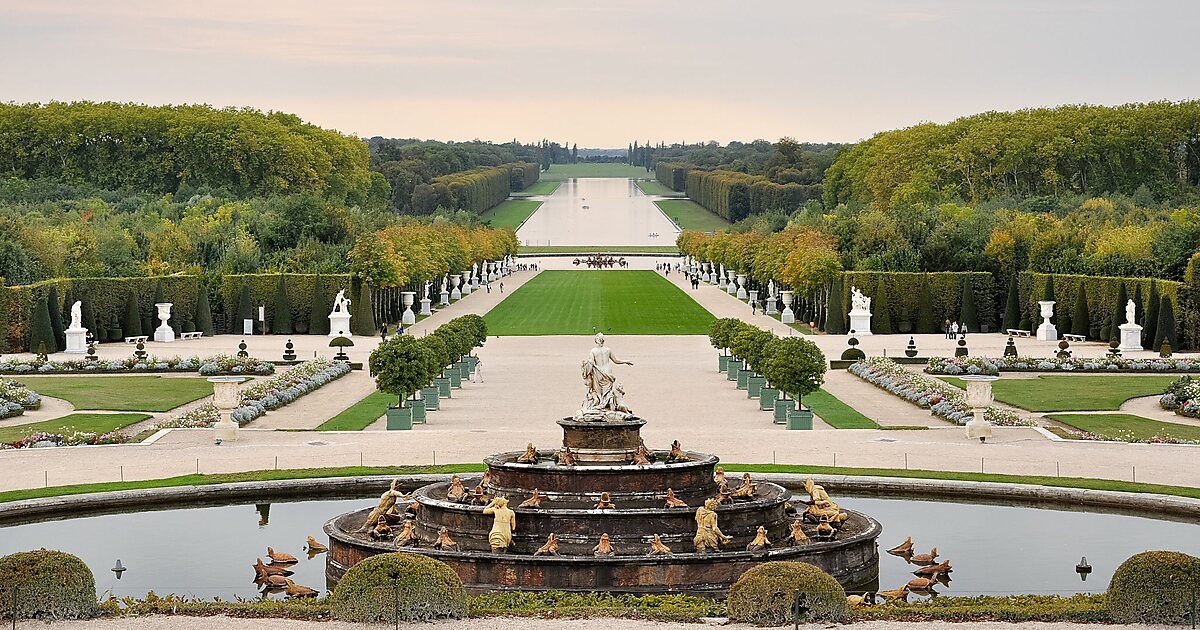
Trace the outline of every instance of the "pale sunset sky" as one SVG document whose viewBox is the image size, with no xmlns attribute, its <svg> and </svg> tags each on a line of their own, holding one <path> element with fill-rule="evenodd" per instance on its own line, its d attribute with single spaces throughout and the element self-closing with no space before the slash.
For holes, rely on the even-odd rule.
<svg viewBox="0 0 1200 630">
<path fill-rule="evenodd" d="M 807 141 L 857 141 L 878 131 L 981 112 L 1074 103 L 1114 104 L 1199 97 L 1194 33 L 1200 25 L 1200 2 L 1193 0 L 878 0 L 819 2 L 803 0 L 607 0 L 587 3 L 568 0 L 347 0 L 0 0 L 0 101 L 107 100 L 155 104 L 200 103 L 292 112 L 318 125 L 364 136 L 575 142 L 581 147 L 623 147 L 632 139 L 670 142 L 791 137 Z"/>
</svg>

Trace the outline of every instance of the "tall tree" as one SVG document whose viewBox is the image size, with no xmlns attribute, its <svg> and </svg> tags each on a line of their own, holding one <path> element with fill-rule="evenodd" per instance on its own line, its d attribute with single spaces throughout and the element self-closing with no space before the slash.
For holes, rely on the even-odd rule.
<svg viewBox="0 0 1200 630">
<path fill-rule="evenodd" d="M 274 309 L 271 330 L 273 334 L 292 334 L 293 330 L 292 323 L 292 316 L 289 299 L 288 299 L 286 282 L 284 274 L 280 274 L 278 280 L 274 300 Z"/>
<path fill-rule="evenodd" d="M 1002 326 L 1003 329 L 1019 329 L 1021 317 L 1019 302 L 1018 281 L 1018 276 L 1015 272 L 1011 274 Z"/>
<path fill-rule="evenodd" d="M 968 275 L 963 277 L 961 298 L 960 303 L 961 307 L 960 310 L 961 324 L 969 332 L 981 332 L 978 316 L 973 284 L 972 278 Z"/>
<path fill-rule="evenodd" d="M 1172 352 L 1179 350 L 1173 304 L 1169 297 L 1164 295 L 1160 299 L 1154 344 L 1158 350 L 1162 349 L 1164 342 L 1168 344 Z"/>
<path fill-rule="evenodd" d="M 365 283 L 361 283 L 357 300 L 353 301 L 352 306 L 351 332 L 356 335 L 372 337 L 378 330 L 375 320 L 371 288 Z"/>
<path fill-rule="evenodd" d="M 121 326 L 122 336 L 127 337 L 142 336 L 144 333 L 142 327 L 142 319 L 139 312 L 137 293 L 131 289 L 127 294 L 124 309 L 124 316 L 121 322 Z"/>
<path fill-rule="evenodd" d="M 1111 316 L 1111 320 L 1109 324 L 1109 340 L 1116 339 L 1120 340 L 1120 331 L 1119 326 L 1125 323 L 1126 316 L 1126 306 L 1129 299 L 1125 283 L 1119 283 L 1116 301 Z M 1136 319 L 1132 323 L 1136 323 Z"/>
<path fill-rule="evenodd" d="M 36 352 L 40 352 L 44 349 L 45 354 L 51 354 L 57 352 L 58 348 L 51 321 L 51 310 L 46 296 L 38 299 L 34 305 L 30 336 L 30 349 Z"/>
<path fill-rule="evenodd" d="M 197 293 L 197 298 L 195 322 L 196 330 L 202 332 L 204 336 L 211 336 L 215 335 L 215 329 L 213 324 L 207 286 L 203 283 L 200 283 Z"/>
<path fill-rule="evenodd" d="M 1145 316 L 1143 324 L 1143 348 L 1150 351 L 1158 350 L 1153 345 L 1158 338 L 1157 328 L 1159 321 L 1159 317 L 1160 297 L 1156 282 L 1151 280 L 1150 287 L 1146 301 Z"/>
<path fill-rule="evenodd" d="M 61 306 L 57 289 L 55 285 L 51 285 L 48 291 L 47 296 L 48 313 L 51 327 L 55 341 L 55 347 L 65 349 L 65 329 L 63 322 Z"/>
<path fill-rule="evenodd" d="M 1089 337 L 1091 325 L 1086 293 L 1085 284 L 1082 280 L 1077 286 L 1077 293 L 1072 315 L 1072 326 L 1071 330 L 1073 334 Z"/>
<path fill-rule="evenodd" d="M 324 276 L 318 275 L 315 280 L 313 297 L 311 306 L 309 326 L 309 334 L 322 335 L 327 335 L 330 331 L 328 315 L 332 309 L 328 299 Z"/>
<path fill-rule="evenodd" d="M 829 312 L 826 320 L 825 331 L 829 334 L 845 334 L 846 330 L 846 314 L 843 294 L 844 294 L 842 275 L 839 273 L 834 276 L 830 291 L 828 307 Z"/>
</svg>

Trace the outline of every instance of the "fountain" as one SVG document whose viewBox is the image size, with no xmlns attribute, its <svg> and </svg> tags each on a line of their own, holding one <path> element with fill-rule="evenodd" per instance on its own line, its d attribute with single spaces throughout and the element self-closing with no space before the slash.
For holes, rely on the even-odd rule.
<svg viewBox="0 0 1200 630">
<path fill-rule="evenodd" d="M 398 551 L 423 554 L 449 564 L 472 593 L 525 590 L 603 591 L 634 593 L 681 593 L 721 596 L 744 571 L 767 560 L 799 560 L 819 566 L 848 587 L 872 587 L 877 579 L 879 523 L 865 514 L 839 508 L 820 486 L 809 483 L 807 497 L 797 499 L 784 487 L 745 476 L 730 489 L 714 455 L 684 450 L 677 442 L 665 450 L 648 450 L 639 434 L 646 422 L 624 406 L 623 388 L 613 375 L 613 366 L 631 363 L 617 359 L 598 334 L 596 344 L 581 368 L 588 393 L 578 412 L 557 421 L 563 432 L 561 448 L 500 452 L 485 459 L 485 474 L 426 485 L 399 501 L 391 490 L 376 505 L 329 519 L 323 528 L 330 540 L 325 576 L 332 585 L 354 564 L 375 554 Z M 444 532 L 457 543 L 456 549 L 435 544 Z M 792 544 L 794 527 L 802 528 L 808 538 Z M 774 545 L 764 549 L 759 539 L 760 529 Z M 833 537 L 818 535 L 832 523 Z"/>
</svg>

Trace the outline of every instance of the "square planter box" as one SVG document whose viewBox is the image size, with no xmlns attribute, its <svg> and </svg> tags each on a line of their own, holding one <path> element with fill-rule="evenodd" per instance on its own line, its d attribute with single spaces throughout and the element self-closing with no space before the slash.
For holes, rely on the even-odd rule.
<svg viewBox="0 0 1200 630">
<path fill-rule="evenodd" d="M 461 368 L 458 363 L 449 368 L 448 374 L 452 388 L 462 388 L 462 383 Z"/>
<path fill-rule="evenodd" d="M 471 367 L 470 362 L 463 358 L 457 365 L 459 370 L 459 374 L 461 379 L 470 379 Z"/>
<path fill-rule="evenodd" d="M 763 385 L 759 392 L 759 409 L 762 411 L 774 411 L 774 405 L 778 397 L 778 389 L 767 387 Z"/>
<path fill-rule="evenodd" d="M 813 413 L 811 410 L 803 409 L 801 410 L 789 411 L 787 415 L 787 430 L 812 430 L 813 426 Z"/>
<path fill-rule="evenodd" d="M 439 395 L 443 398 L 452 398 L 451 389 L 451 379 L 448 377 L 435 377 L 434 382 L 435 386 L 439 389 Z"/>
<path fill-rule="evenodd" d="M 410 399 L 405 401 L 405 406 L 411 409 L 411 418 L 412 424 L 425 424 L 427 416 L 425 403 L 421 400 Z"/>
<path fill-rule="evenodd" d="M 412 409 L 407 407 L 401 408 L 389 407 L 386 412 L 386 416 L 387 430 L 412 430 Z"/>
<path fill-rule="evenodd" d="M 737 389 L 747 389 L 748 385 L 748 379 L 755 374 L 752 370 L 744 369 L 739 371 L 737 382 Z"/>
<path fill-rule="evenodd" d="M 426 411 L 435 411 L 440 409 L 440 391 L 437 385 L 421 389 L 421 395 L 424 402 Z"/>
<path fill-rule="evenodd" d="M 723 373 L 727 371 L 729 361 L 731 357 L 727 355 L 721 355 L 718 357 L 719 361 L 719 372 Z"/>
<path fill-rule="evenodd" d="M 738 378 L 738 375 L 741 371 L 740 361 L 731 361 L 727 373 L 727 380 L 736 382 Z"/>
<path fill-rule="evenodd" d="M 749 376 L 747 383 L 748 398 L 758 398 L 762 389 L 765 385 L 765 378 L 760 376 Z"/>
<path fill-rule="evenodd" d="M 787 421 L 787 414 L 795 410 L 795 400 L 787 399 L 789 400 L 776 400 L 774 404 L 774 424 L 785 424 Z"/>
</svg>

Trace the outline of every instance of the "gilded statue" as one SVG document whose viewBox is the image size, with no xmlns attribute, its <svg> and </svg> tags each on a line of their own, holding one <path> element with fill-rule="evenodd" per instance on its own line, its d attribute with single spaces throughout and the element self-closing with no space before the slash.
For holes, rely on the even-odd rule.
<svg viewBox="0 0 1200 630">
<path fill-rule="evenodd" d="M 486 494 L 482 485 L 479 485 L 474 488 L 470 497 L 470 505 L 488 505 L 491 501 L 489 497 Z"/>
<path fill-rule="evenodd" d="M 805 481 L 804 487 L 810 498 L 805 502 L 808 506 L 805 512 L 805 517 L 812 522 L 820 522 L 823 516 L 827 518 L 831 526 L 839 526 L 849 517 L 846 513 L 841 511 L 838 505 L 832 501 L 822 486 L 818 485 L 810 478 Z"/>
<path fill-rule="evenodd" d="M 397 489 L 399 480 L 393 480 L 390 485 L 389 489 L 383 493 L 380 497 L 376 507 L 370 512 L 363 526 L 359 531 L 370 531 L 380 522 L 385 520 L 385 516 L 395 511 L 397 500 L 403 498 L 404 494 Z"/>
<path fill-rule="evenodd" d="M 565 447 L 559 451 L 557 464 L 560 466 L 575 466 L 577 463 L 576 457 L 569 447 Z"/>
<path fill-rule="evenodd" d="M 602 492 L 600 496 L 599 501 L 595 504 L 593 509 L 602 510 L 607 510 L 616 509 L 616 505 L 612 502 L 608 492 Z"/>
<path fill-rule="evenodd" d="M 732 494 L 728 487 L 727 483 L 725 481 L 721 481 L 718 485 L 718 491 L 717 495 L 714 499 L 718 504 L 723 503 L 732 502 Z"/>
<path fill-rule="evenodd" d="M 732 493 L 732 498 L 737 499 L 746 499 L 753 498 L 756 492 L 756 485 L 751 480 L 751 476 L 749 472 L 743 473 L 741 485 Z"/>
<path fill-rule="evenodd" d="M 674 440 L 671 445 L 670 452 L 667 459 L 668 462 L 673 463 L 687 461 L 688 459 L 686 455 L 682 450 L 680 440 Z"/>
<path fill-rule="evenodd" d="M 670 555 L 674 552 L 664 543 L 663 543 L 659 534 L 655 534 L 650 544 L 650 549 L 647 555 L 651 556 L 664 555 Z"/>
<path fill-rule="evenodd" d="M 688 507 L 686 502 L 677 498 L 674 493 L 672 488 L 668 488 L 665 497 L 665 506 L 669 508 L 678 508 L 682 507 L 684 508 Z"/>
<path fill-rule="evenodd" d="M 792 521 L 788 540 L 790 545 L 798 545 L 807 543 L 809 540 L 802 527 L 802 519 L 795 519 Z"/>
<path fill-rule="evenodd" d="M 724 535 L 719 528 L 716 510 L 718 503 L 717 499 L 711 498 L 696 510 L 695 517 L 697 531 L 693 541 L 696 551 L 703 553 L 709 550 L 718 551 L 720 546 L 728 543 L 731 539 Z"/>
<path fill-rule="evenodd" d="M 432 545 L 434 549 L 443 550 L 449 550 L 458 551 L 458 544 L 449 536 L 447 526 L 442 526 L 439 530 L 438 537 Z"/>
<path fill-rule="evenodd" d="M 534 487 L 531 497 L 518 505 L 519 508 L 540 508 L 542 497 L 539 493 L 538 489 Z"/>
<path fill-rule="evenodd" d="M 817 538 L 821 540 L 829 540 L 833 538 L 836 532 L 832 526 L 828 515 L 821 516 L 816 529 Z"/>
<path fill-rule="evenodd" d="M 554 556 L 558 556 L 558 541 L 556 536 L 554 533 L 550 533 L 547 538 L 546 543 L 537 549 L 534 554 L 536 556 L 546 556 L 544 555 Z"/>
<path fill-rule="evenodd" d="M 758 526 L 755 538 L 747 545 L 746 550 L 749 552 L 761 552 L 766 550 L 771 547 L 771 543 L 767 535 L 767 532 L 764 526 Z"/>
<path fill-rule="evenodd" d="M 615 380 L 614 366 L 618 364 L 633 365 L 631 361 L 621 361 L 605 344 L 605 336 L 599 332 L 595 337 L 595 346 L 590 352 L 589 358 L 581 363 L 581 374 L 588 391 L 580 409 L 576 414 L 576 419 L 592 421 L 620 420 L 633 416 L 631 410 L 625 405 L 623 397 L 624 393 L 623 386 Z"/>
<path fill-rule="evenodd" d="M 529 442 L 523 454 L 516 459 L 516 463 L 531 464 L 538 464 L 538 454 L 532 442 Z"/>
<path fill-rule="evenodd" d="M 415 529 L 413 520 L 409 520 L 404 522 L 400 533 L 395 536 L 394 543 L 398 546 L 413 546 L 417 544 L 418 540 Z"/>
<path fill-rule="evenodd" d="M 451 483 L 449 488 L 447 491 L 447 499 L 454 502 L 461 503 L 467 499 L 468 495 L 458 475 L 452 475 Z"/>
<path fill-rule="evenodd" d="M 493 525 L 489 533 L 488 541 L 492 551 L 496 553 L 503 553 L 508 551 L 512 544 L 512 536 L 516 525 L 515 512 L 508 507 L 508 500 L 502 497 L 495 497 L 483 510 L 484 515 L 494 515 Z"/>
<path fill-rule="evenodd" d="M 631 464 L 639 466 L 646 466 L 651 464 L 650 460 L 639 450 L 637 450 L 632 454 L 631 459 Z"/>
<path fill-rule="evenodd" d="M 606 557 L 614 555 L 614 551 L 612 547 L 608 533 L 603 533 L 597 545 L 592 550 L 594 556 L 601 557 Z"/>
<path fill-rule="evenodd" d="M 714 477 L 714 483 L 719 484 L 726 482 L 725 476 L 725 472 L 723 467 L 719 466 L 715 468 Z"/>
<path fill-rule="evenodd" d="M 376 540 L 383 540 L 391 538 L 392 534 L 392 529 L 386 522 L 381 520 L 369 531 L 369 535 Z"/>
</svg>

